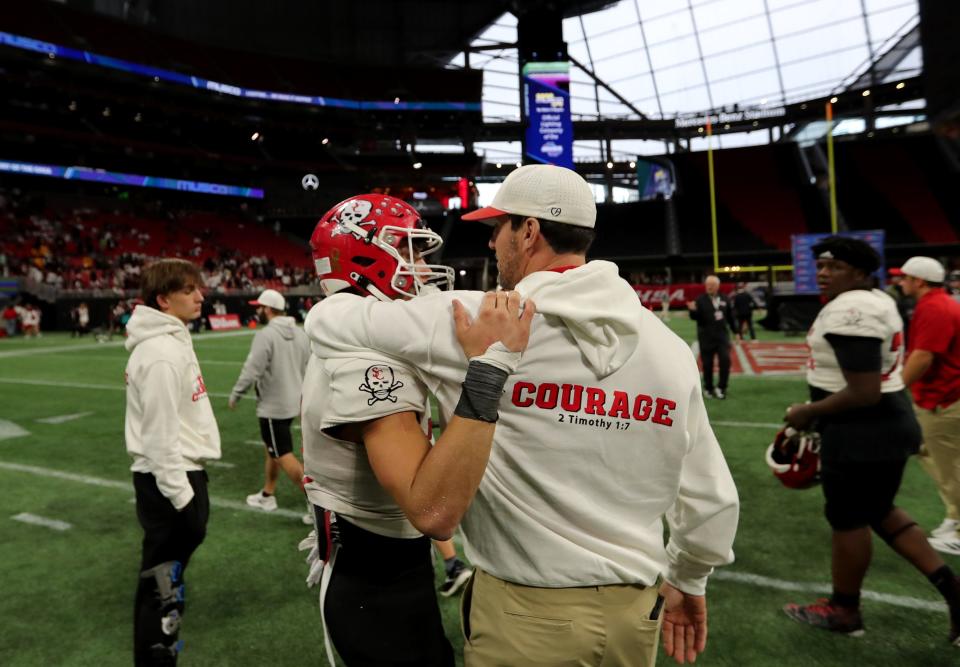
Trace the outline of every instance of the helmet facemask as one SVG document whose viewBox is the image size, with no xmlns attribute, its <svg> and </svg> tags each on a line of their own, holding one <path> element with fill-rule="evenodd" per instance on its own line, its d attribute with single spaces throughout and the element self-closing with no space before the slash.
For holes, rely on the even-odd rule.
<svg viewBox="0 0 960 667">
<path fill-rule="evenodd" d="M 435 232 L 427 228 L 410 228 L 387 225 L 380 229 L 373 243 L 396 259 L 397 267 L 391 280 L 391 286 L 401 295 L 410 298 L 438 291 L 448 291 L 454 288 L 454 272 L 452 267 L 439 264 L 429 264 L 422 261 L 424 257 L 439 250 L 443 243 L 442 238 Z"/>
</svg>

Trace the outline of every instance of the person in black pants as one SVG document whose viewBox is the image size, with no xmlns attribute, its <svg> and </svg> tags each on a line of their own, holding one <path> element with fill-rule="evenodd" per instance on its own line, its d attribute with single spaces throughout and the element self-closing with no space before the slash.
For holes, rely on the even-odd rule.
<svg viewBox="0 0 960 667">
<path fill-rule="evenodd" d="M 705 397 L 725 399 L 730 371 L 730 340 L 728 329 L 736 334 L 739 341 L 736 318 L 733 312 L 731 301 L 719 293 L 720 281 L 716 275 L 709 275 L 704 282 L 706 293 L 687 303 L 691 319 L 697 323 L 697 334 L 703 372 L 703 389 Z M 715 357 L 719 358 L 719 374 L 717 386 L 714 388 L 713 371 Z"/>
<path fill-rule="evenodd" d="M 747 290 L 745 285 L 740 283 L 733 297 L 733 309 L 739 325 L 738 332 L 742 338 L 749 330 L 750 340 L 756 340 L 756 335 L 752 318 L 752 313 L 756 306 L 755 302 L 751 294 Z"/>
<path fill-rule="evenodd" d="M 220 437 L 187 325 L 199 318 L 203 299 L 200 289 L 203 285 L 198 267 L 183 259 L 159 260 L 144 269 L 141 286 L 144 304 L 136 307 L 127 325 L 129 359 L 124 373 L 127 387 L 125 423 L 126 448 L 131 457 L 137 515 L 144 532 L 134 614 L 134 665 L 175 665 L 183 644 L 178 639 L 184 608 L 183 573 L 194 551 L 204 540 L 209 511 L 205 462 L 221 458 Z"/>
</svg>

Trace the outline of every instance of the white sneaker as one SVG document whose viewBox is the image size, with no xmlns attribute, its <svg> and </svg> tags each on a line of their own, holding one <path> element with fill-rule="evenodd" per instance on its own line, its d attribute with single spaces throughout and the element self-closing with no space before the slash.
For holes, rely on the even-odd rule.
<svg viewBox="0 0 960 667">
<path fill-rule="evenodd" d="M 941 524 L 931 532 L 931 537 L 940 538 L 957 537 L 960 526 L 960 521 L 947 518 L 945 518 Z"/>
<path fill-rule="evenodd" d="M 250 506 L 255 507 L 267 512 L 276 510 L 278 506 L 276 498 L 273 495 L 265 496 L 259 491 L 246 497 L 246 503 Z"/>
<path fill-rule="evenodd" d="M 960 537 L 933 537 L 928 540 L 931 547 L 937 551 L 943 553 L 955 555 L 960 555 Z"/>
</svg>

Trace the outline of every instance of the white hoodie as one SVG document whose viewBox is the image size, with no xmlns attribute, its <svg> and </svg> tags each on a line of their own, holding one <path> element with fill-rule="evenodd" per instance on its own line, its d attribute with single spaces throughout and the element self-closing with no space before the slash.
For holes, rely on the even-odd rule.
<svg viewBox="0 0 960 667">
<path fill-rule="evenodd" d="M 131 352 L 125 372 L 127 391 L 125 427 L 126 447 L 133 460 L 131 471 L 153 473 L 162 494 L 180 511 L 194 496 L 185 471 L 203 469 L 203 461 L 220 459 L 220 437 L 189 332 L 181 320 L 141 304 L 135 309 L 127 325 L 128 338 L 124 346 Z"/>
<path fill-rule="evenodd" d="M 567 587 L 629 583 L 654 584 L 660 575 L 688 594 L 703 594 L 712 567 L 732 562 L 739 507 L 735 486 L 706 415 L 696 362 L 688 346 L 645 308 L 611 262 L 595 261 L 562 273 L 547 271 L 530 274 L 516 288 L 536 302 L 538 313 L 519 368 L 507 381 L 487 471 L 462 525 L 471 562 L 500 579 L 540 587 Z M 447 292 L 403 302 L 384 303 L 349 295 L 334 295 L 313 308 L 305 326 L 317 357 L 370 356 L 366 348 L 387 355 L 393 364 L 407 363 L 437 397 L 445 420 L 449 420 L 457 403 L 467 363 L 456 340 L 450 302 L 455 298 L 476 313 L 482 292 Z M 670 542 L 664 547 L 663 516 L 670 526 Z"/>
</svg>

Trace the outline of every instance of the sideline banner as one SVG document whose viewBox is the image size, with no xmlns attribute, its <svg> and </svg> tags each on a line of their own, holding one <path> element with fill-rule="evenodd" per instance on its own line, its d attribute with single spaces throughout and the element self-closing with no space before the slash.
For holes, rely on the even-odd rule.
<svg viewBox="0 0 960 667">
<path fill-rule="evenodd" d="M 238 314 L 217 315 L 213 314 L 209 316 L 209 322 L 211 330 L 218 331 L 224 330 L 241 329 L 241 324 Z"/>
<path fill-rule="evenodd" d="M 573 129 L 571 115 L 569 85 L 569 62 L 530 62 L 523 66 L 522 75 L 525 92 L 526 114 L 528 122 L 524 144 L 525 156 L 530 163 L 552 164 L 573 169 Z"/>
<path fill-rule="evenodd" d="M 685 307 L 687 301 L 692 301 L 706 291 L 702 283 L 679 283 L 670 285 L 656 284 L 638 284 L 632 285 L 644 306 L 661 307 L 664 299 L 669 298 L 670 307 Z M 720 287 L 720 293 L 727 295 L 733 294 L 735 285 L 729 283 L 722 283 Z"/>
</svg>

